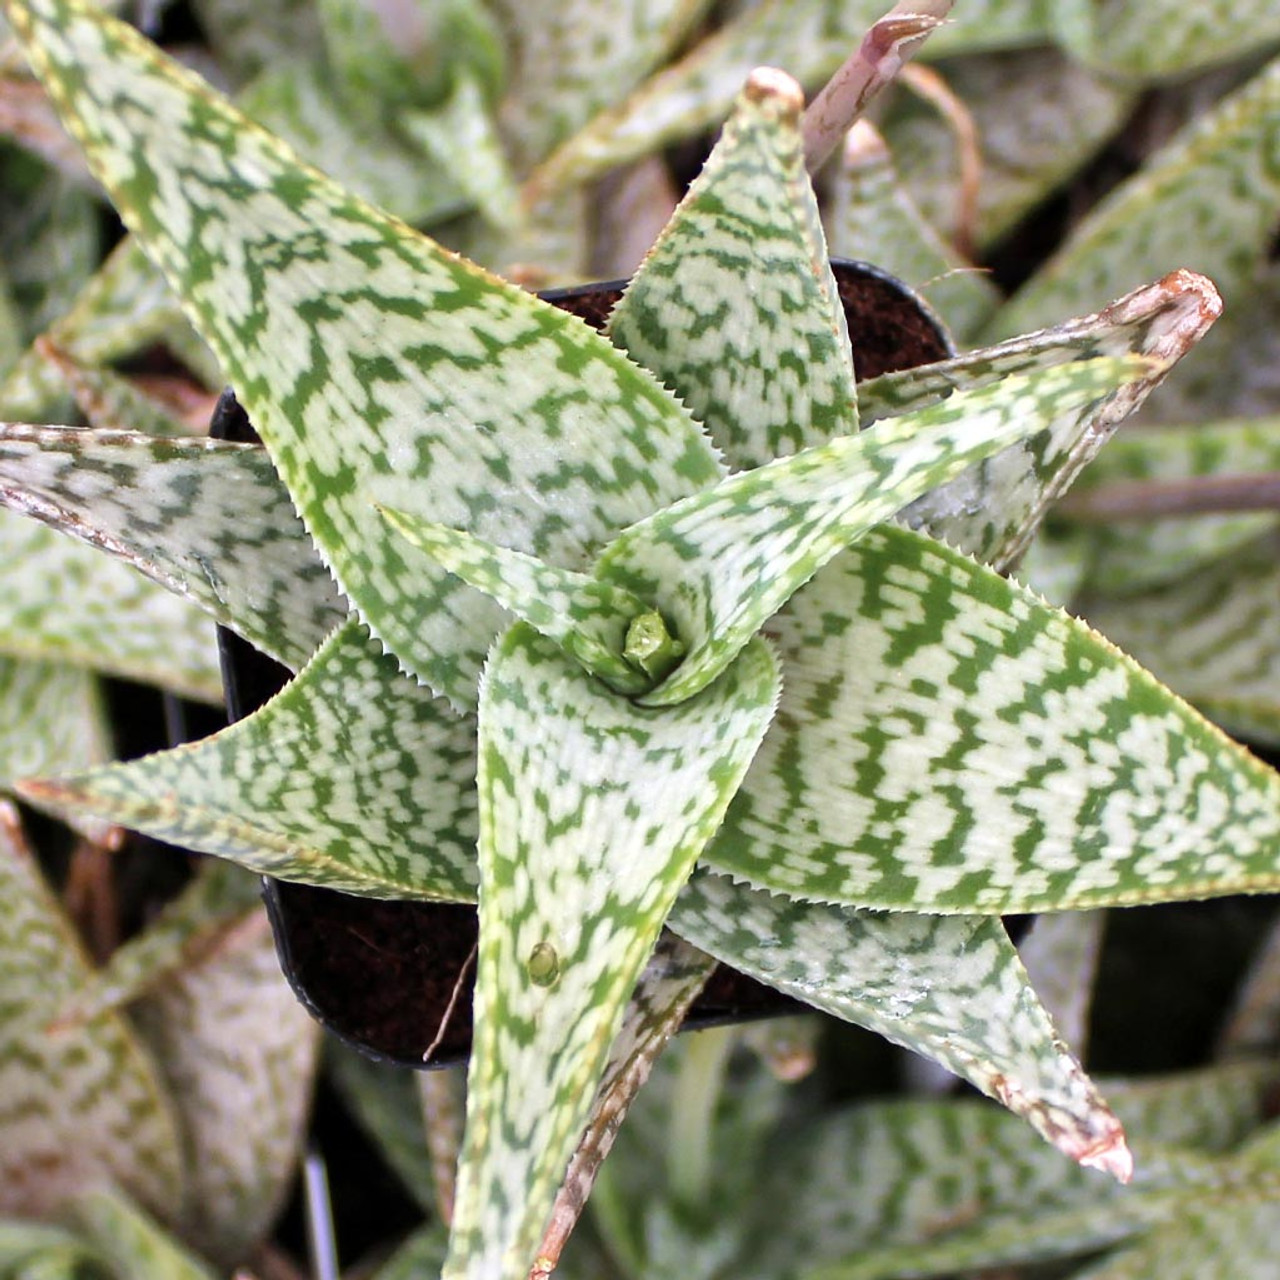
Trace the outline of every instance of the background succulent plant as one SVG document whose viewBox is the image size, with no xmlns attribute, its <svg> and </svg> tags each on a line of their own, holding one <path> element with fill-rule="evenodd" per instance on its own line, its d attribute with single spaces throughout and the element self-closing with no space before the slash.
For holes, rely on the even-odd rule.
<svg viewBox="0 0 1280 1280">
<path fill-rule="evenodd" d="M 11 7 L 11 21 L 131 232 L 162 270 L 212 356 L 126 240 L 67 308 L 31 309 L 33 331 L 49 329 L 0 389 L 8 417 L 57 418 L 67 388 L 98 429 L 8 427 L 0 441 L 3 500 L 142 569 L 175 597 L 38 525 L 13 525 L 12 704 L 29 714 L 8 776 L 99 767 L 21 793 L 70 812 L 90 842 L 114 823 L 350 893 L 482 902 L 468 1120 L 446 1259 L 438 1232 L 411 1244 L 386 1272 L 441 1264 L 447 1274 L 526 1274 L 538 1252 L 555 1259 L 624 1109 L 709 970 L 704 952 L 959 1072 L 1078 1159 L 1125 1175 L 1128 1151 L 1113 1113 L 1064 1049 L 996 915 L 1270 889 L 1280 826 L 1276 777 L 1098 636 L 984 565 L 1012 569 L 1049 507 L 1219 311 L 1214 287 L 1188 270 L 1208 267 L 1228 297 L 1264 277 L 1277 195 L 1275 68 L 1265 68 L 1080 225 L 1058 255 L 1008 306 L 982 280 L 946 274 L 958 261 L 918 209 L 938 209 L 937 136 L 909 107 L 881 123 L 918 205 L 899 182 L 882 141 L 866 124 L 833 179 L 826 238 L 929 284 L 967 337 L 1057 327 L 855 388 L 851 354 L 802 149 L 799 89 L 775 71 L 750 79 L 702 173 L 644 262 L 608 324 L 613 346 L 305 168 L 199 83 L 95 10 L 54 0 Z M 588 183 L 623 161 L 651 157 L 604 191 L 655 220 L 669 198 L 655 148 L 721 118 L 751 62 L 766 54 L 809 82 L 830 73 L 875 10 L 749 5 L 710 39 L 690 44 L 698 5 L 636 12 L 630 26 L 587 5 L 563 23 L 527 7 L 425 6 L 397 27 L 375 6 L 325 4 L 288 30 L 290 56 L 266 23 L 240 26 L 208 9 L 221 69 L 272 122 L 341 177 L 449 242 L 543 284 L 592 269 L 626 275 L 629 238 L 589 218 Z M 91 977 L 9 820 L 15 1002 L 4 1069 L 42 1119 L 6 1146 L 19 1185 L 61 1162 L 73 1116 L 81 1159 L 12 1207 L 37 1217 L 77 1203 L 79 1235 L 16 1226 L 11 1258 L 67 1258 L 67 1266 L 180 1265 L 135 1208 L 86 1192 L 105 1178 L 221 1265 L 259 1235 L 293 1161 L 315 1035 L 294 1010 L 228 1035 L 259 984 L 283 993 L 264 966 L 270 939 L 234 869 L 205 868 L 177 903 Z M 799 1142 L 764 1185 L 765 1206 L 800 1188 L 825 1224 L 787 1234 L 740 1181 L 729 1189 L 741 1220 L 771 1222 L 767 1241 L 698 1216 L 707 1158 L 677 1137 L 670 1194 L 656 1198 L 623 1150 L 601 1220 L 614 1261 L 635 1272 L 845 1275 L 1023 1260 L 1093 1249 L 1182 1216 L 1109 1266 L 1120 1276 L 1229 1255 L 1241 1275 L 1275 1216 L 1268 1137 L 1231 1149 L 1263 1120 L 1266 1067 L 1173 1081 L 1140 1097 L 1126 1123 L 1170 1146 L 1128 1196 L 1073 1179 L 992 1112 L 940 1103 L 860 1113 L 846 1121 L 865 1163 L 852 1171 Z M 1125 440 L 1024 571 L 1088 611 L 1229 728 L 1275 741 L 1274 509 L 1162 529 L 1135 544 L 1098 513 L 1131 512 L 1153 481 L 1275 469 L 1266 420 Z M 1159 22 L 1159 51 L 1119 7 L 987 5 L 941 31 L 940 51 L 1059 42 L 1037 54 L 1040 95 L 1084 95 L 1089 109 L 1051 110 L 1001 150 L 1018 181 L 987 176 L 969 229 L 978 246 L 1005 228 L 1115 128 L 1143 78 L 1186 71 L 1206 35 L 1180 11 Z M 216 669 L 202 610 L 299 673 L 279 699 L 207 743 L 110 767 L 92 669 L 214 697 Z M 236 1168 L 204 1033 L 237 1047 L 268 1137 Z M 1268 402 L 1252 371 L 1224 392 L 1222 377 L 1174 379 L 1145 411 L 1253 415 Z M 268 447 L 185 439 L 179 411 L 229 379 Z M 675 1115 L 703 1135 L 723 1066 L 723 1040 L 688 1049 L 669 1086 Z M 1035 964 L 1078 995 L 1096 953 L 1098 916 L 1042 932 Z M 627 627 L 656 606 L 687 651 L 669 676 L 630 662 Z M 177 385 L 120 376 L 120 358 L 161 340 L 185 364 Z M 786 1103 L 758 1082 L 759 1109 L 729 1123 L 729 1150 L 754 1151 Z M 1212 27 L 1215 59 L 1271 39 L 1264 11 Z M 851 1217 L 832 1210 L 841 1179 L 910 1190 L 919 1209 L 859 1199 Z M 47 107 L 27 102 L 18 135 L 74 173 L 76 161 L 47 128 Z M 1001 52 L 959 60 L 951 80 L 999 77 Z M 1032 126 L 1045 117 L 1066 136 L 1036 162 Z M 902 1151 L 929 1151 L 930 1179 L 911 1178 Z M 1008 1151 L 984 1184 L 965 1158 Z M 1249 320 L 1222 350 L 1263 342 Z M 440 1084 L 423 1086 L 434 1110 L 449 1113 Z"/>
</svg>

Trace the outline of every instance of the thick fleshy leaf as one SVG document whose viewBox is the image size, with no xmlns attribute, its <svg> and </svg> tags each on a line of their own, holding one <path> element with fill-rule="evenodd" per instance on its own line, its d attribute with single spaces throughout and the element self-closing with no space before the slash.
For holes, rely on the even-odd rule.
<svg viewBox="0 0 1280 1280">
<path fill-rule="evenodd" d="M 859 391 L 873 412 L 904 395 L 914 407 L 922 396 L 938 395 L 953 377 L 962 388 L 1015 369 L 1036 368 L 1097 354 L 1142 356 L 1152 362 L 1146 376 L 1134 378 L 1084 416 L 1064 414 L 1026 442 L 999 454 L 915 502 L 901 517 L 906 524 L 925 531 L 1003 572 L 1016 564 L 1052 502 L 1063 493 L 1109 439 L 1121 421 L 1137 409 L 1171 369 L 1203 337 L 1221 311 L 1221 301 L 1211 281 L 1189 272 L 1179 271 L 1117 300 L 1099 312 L 950 361 L 907 372 L 896 383 L 882 377 Z"/>
<path fill-rule="evenodd" d="M 574 568 L 610 533 L 717 478 L 717 461 L 693 420 L 649 377 L 578 320 L 500 282 L 344 192 L 311 169 L 132 31 L 74 0 L 40 0 L 11 10 L 14 27 L 98 175 L 219 356 L 324 556 L 360 612 L 414 673 L 462 706 L 473 701 L 480 660 L 502 621 L 497 608 L 394 538 L 374 509 L 375 502 L 508 542 Z"/>
<path fill-rule="evenodd" d="M 475 722 L 457 717 L 446 704 L 403 675 L 354 619 L 341 627 L 293 682 L 258 712 L 207 740 L 65 780 L 25 784 L 24 793 L 45 803 L 106 817 L 177 845 L 227 857 L 258 872 L 378 897 L 470 899 L 475 893 Z"/>
<path fill-rule="evenodd" d="M 679 898 L 668 921 L 671 928 L 717 958 L 830 1014 L 866 1027 L 933 1060 L 1005 1104 L 1073 1159 L 1127 1179 L 1133 1167 L 1120 1127 L 1077 1062 L 1064 1049 L 999 921 L 945 919 L 908 913 L 871 913 L 788 900 L 735 884 L 723 876 L 699 872 Z"/>
<path fill-rule="evenodd" d="M 64 1003 L 90 975 L 88 961 L 24 844 L 15 809 L 0 804 L 0 938 L 0 1127 L 6 1137 L 0 1147 L 0 1214 L 50 1215 L 74 1195 L 113 1182 L 163 1214 L 172 1215 L 181 1204 L 183 1173 L 178 1132 L 155 1069 L 123 1019 L 109 1012 L 63 1032 L 49 1029 Z"/>
<path fill-rule="evenodd" d="M 0 511 L 0 653 L 88 668 L 162 686 L 197 699 L 220 703 L 223 694 L 212 623 L 198 608 L 146 580 L 133 567 L 110 560 L 93 549 L 9 511 Z"/>
<path fill-rule="evenodd" d="M 1030 377 L 1012 376 L 991 387 L 953 394 L 949 399 L 912 414 L 883 421 L 870 429 L 736 475 L 629 528 L 610 544 L 594 567 L 597 577 L 622 585 L 659 609 L 688 653 L 674 672 L 643 700 L 650 705 L 669 705 L 697 692 L 719 673 L 748 639 L 838 551 L 933 487 L 951 480 L 971 465 L 1066 418 L 1091 418 L 1097 401 L 1150 372 L 1145 361 L 1102 359 L 1056 367 Z"/>
<path fill-rule="evenodd" d="M 1142 593 L 1120 597 L 1086 594 L 1078 606 L 1095 626 L 1202 711 L 1236 733 L 1259 742 L 1280 745 L 1280 532 L 1273 532 L 1172 583 Z"/>
<path fill-rule="evenodd" d="M 1086 163 L 1124 123 L 1136 98 L 1136 89 L 1093 72 L 1054 49 L 1034 47 L 968 57 L 945 65 L 946 84 L 972 118 L 981 161 L 973 236 L 978 247 L 987 248 L 1010 231 Z M 931 223 L 945 234 L 952 234 L 962 199 L 962 176 L 955 129 L 930 103 L 899 94 L 884 122 L 885 134 L 904 184 Z M 1064 9 L 1068 0 L 1058 0 L 1044 12 Z M 1175 262 L 1149 273 L 1155 276 L 1179 264 Z M 1099 305 L 1103 299 L 1096 296 L 1087 305 Z M 947 35 L 940 31 L 934 47 Z M 1073 314 L 1068 306 L 1056 314 Z"/>
<path fill-rule="evenodd" d="M 831 255 L 871 262 L 919 291 L 960 339 L 974 333 L 996 307 L 999 295 L 994 285 L 946 243 L 922 213 L 899 178 L 887 145 L 871 123 L 860 120 L 852 129 L 830 183 L 824 219 Z"/>
<path fill-rule="evenodd" d="M 1042 915 L 1035 920 L 1030 933 L 1019 945 L 1019 954 L 1034 989 L 1051 1016 L 1059 1036 L 1077 1054 L 1083 1056 L 1088 1045 L 1091 1009 L 1105 923 L 1105 911 L 1077 911 Z"/>
<path fill-rule="evenodd" d="M 1091 560 L 1088 572 L 1090 587 L 1109 594 L 1130 592 L 1170 581 L 1200 566 L 1238 550 L 1280 524 L 1280 514 L 1257 511 L 1214 515 L 1172 515 L 1165 518 L 1125 519 L 1125 501 L 1158 496 L 1158 489 L 1173 482 L 1186 483 L 1200 478 L 1280 472 L 1280 417 L 1180 425 L 1121 434 L 1084 473 L 1063 516 L 1087 521 Z"/>
<path fill-rule="evenodd" d="M 858 425 L 854 370 L 842 304 L 829 266 L 815 198 L 805 169 L 800 123 L 804 100 L 799 86 L 783 74 L 764 67 L 753 72 L 715 149 L 608 320 L 612 339 L 676 393 L 705 426 L 733 469 L 748 468 L 855 431 Z"/>
<path fill-rule="evenodd" d="M 260 906 L 244 915 L 204 955 L 155 987 L 134 1009 L 134 1019 L 156 1059 L 180 1118 L 188 1175 L 185 1203 L 176 1225 L 184 1243 L 225 1267 L 242 1259 L 265 1236 L 282 1207 L 299 1161 L 319 1047 L 320 1027 L 299 1002 L 281 972 L 266 911 Z"/>
<path fill-rule="evenodd" d="M 832 563 L 770 628 L 782 647 L 788 677 L 778 718 L 706 858 L 709 865 L 786 895 L 876 908 L 982 913 L 1052 910 L 1272 890 L 1280 883 L 1280 776 L 1231 742 L 1102 637 L 1010 582 L 939 543 L 884 525 Z"/>
<path fill-rule="evenodd" d="M 39 1280 L 82 1280 L 87 1275 L 95 1275 L 94 1264 L 100 1261 L 80 1238 L 65 1229 L 23 1221 L 0 1221 L 0 1274 L 22 1278 L 34 1276 Z"/>
<path fill-rule="evenodd" d="M 158 439 L 124 433 L 0 424 L 0 503 L 112 553 L 175 594 L 190 601 L 293 670 L 298 670 L 348 612 L 296 515 L 266 453 L 260 447 L 207 439 Z"/>
<path fill-rule="evenodd" d="M 84 1196 L 73 1206 L 72 1217 L 92 1246 L 110 1261 L 115 1272 L 132 1280 L 217 1280 L 205 1263 L 186 1250 L 179 1242 L 123 1195 L 106 1189 Z"/>
<path fill-rule="evenodd" d="M 278 0 L 268 7 L 251 0 L 193 0 L 193 8 L 201 20 L 201 26 L 217 53 L 219 65 L 239 83 L 265 67 L 276 65 L 282 61 L 317 54 L 321 48 L 321 33 L 314 0 Z"/>
<path fill-rule="evenodd" d="M 0 787 L 6 787 L 13 781 L 62 769 L 82 769 L 103 763 L 111 753 L 111 742 L 95 677 L 85 669 L 31 661 L 21 661 L 0 657 Z"/>
<path fill-rule="evenodd" d="M 1097 304 L 1115 290 L 1177 268 L 1191 268 L 1213 278 L 1229 304 L 1246 297 L 1271 244 L 1280 197 L 1280 172 L 1272 161 L 1280 113 L 1280 61 L 1274 61 L 1248 84 L 1189 126 L 1151 160 L 1136 177 L 1120 187 L 1074 230 L 1067 242 L 1000 313 L 995 324 L 1001 335 L 1015 333 L 1051 317 Z M 1196 362 L 1201 377 L 1218 378 L 1221 368 L 1206 348 Z"/>
<path fill-rule="evenodd" d="M 497 644 L 486 669 L 480 704 L 480 934 L 476 990 L 476 1028 L 469 1074 L 467 1123 L 447 1275 L 527 1277 L 560 1181 L 577 1143 L 627 1001 L 675 896 L 737 787 L 771 719 L 778 690 L 778 673 L 766 644 L 757 640 L 704 695 L 670 709 L 646 710 L 611 693 L 529 628 L 519 624 Z"/>
<path fill-rule="evenodd" d="M 1240 1103 L 1241 1118 L 1229 1140 L 1235 1142 L 1262 1118 L 1267 1088 L 1275 1069 L 1250 1066 L 1247 1072 L 1203 1073 L 1143 1083 L 1137 1090 L 1104 1082 L 1140 1150 L 1134 1185 L 1123 1189 L 1071 1166 L 1030 1138 L 1023 1126 L 995 1109 L 966 1102 L 898 1102 L 856 1107 L 787 1135 L 753 1205 L 744 1211 L 757 1224 L 743 1253 L 741 1274 L 764 1279 L 781 1273 L 831 1277 L 925 1276 L 1095 1250 L 1155 1223 L 1176 1219 L 1183 1205 L 1236 1180 L 1228 1168 L 1191 1151 L 1160 1145 L 1190 1131 L 1185 1119 L 1165 1135 L 1159 1125 L 1165 1117 L 1197 1117 L 1222 1102 Z"/>
</svg>

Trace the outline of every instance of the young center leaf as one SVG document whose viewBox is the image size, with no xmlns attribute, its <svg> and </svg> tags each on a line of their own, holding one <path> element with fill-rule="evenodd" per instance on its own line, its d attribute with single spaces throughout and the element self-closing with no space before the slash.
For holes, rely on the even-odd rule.
<svg viewBox="0 0 1280 1280">
<path fill-rule="evenodd" d="M 613 694 L 523 623 L 500 639 L 486 669 L 480 700 L 480 932 L 476 992 L 476 1028 L 469 1074 L 467 1122 L 447 1276 L 527 1277 L 557 1189 L 579 1138 L 626 1003 L 671 905 L 737 787 L 771 719 L 778 691 L 778 673 L 768 647 L 757 639 L 705 693 L 674 708 L 644 709 Z"/>
<path fill-rule="evenodd" d="M 720 465 L 696 423 L 657 383 L 581 322 L 505 284 L 357 199 L 315 171 L 132 30 L 79 0 L 35 0 L 9 9 L 15 31 L 98 177 L 217 355 L 275 462 L 312 537 L 358 611 L 407 668 L 460 706 L 473 703 L 480 662 L 503 617 L 495 606 L 395 537 L 375 510 L 376 503 L 516 545 L 567 567 L 583 567 L 590 549 L 627 524 L 719 478 Z"/>
</svg>

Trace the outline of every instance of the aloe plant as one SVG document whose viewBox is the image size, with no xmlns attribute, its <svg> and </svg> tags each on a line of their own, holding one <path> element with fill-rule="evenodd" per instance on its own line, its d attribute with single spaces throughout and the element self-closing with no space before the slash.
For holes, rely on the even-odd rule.
<svg viewBox="0 0 1280 1280">
<path fill-rule="evenodd" d="M 1057 1036 L 997 918 L 1003 912 L 1091 907 L 1274 889 L 1280 872 L 1280 781 L 1109 641 L 1008 578 L 1051 505 L 1218 315 L 1218 294 L 1204 277 L 1178 270 L 1079 320 L 860 384 L 805 157 L 802 91 L 781 71 L 752 73 L 709 160 L 613 311 L 605 336 L 464 261 L 321 174 L 125 26 L 74 0 L 11 3 L 9 21 L 90 165 L 250 414 L 265 446 L 15 423 L 0 431 L 4 503 L 108 550 L 180 597 L 182 628 L 200 609 L 296 672 L 285 691 L 243 722 L 193 747 L 20 785 L 24 798 L 86 821 L 117 823 L 278 876 L 378 897 L 480 902 L 476 1027 L 446 1275 L 524 1276 L 564 1240 L 631 1096 L 716 959 L 930 1056 L 1010 1106 L 1071 1157 L 1128 1179 L 1131 1159 L 1119 1123 Z M 462 62 L 387 130 L 444 149 L 454 111 L 486 122 L 481 166 L 412 208 L 421 221 L 472 202 L 509 249 L 547 230 L 537 199 L 590 173 L 605 125 L 543 117 L 510 134 L 510 162 L 527 183 L 521 226 L 510 173 L 494 171 L 492 30 L 472 25 Z M 131 392 L 98 372 L 72 317 L 53 347 L 86 406 Z M 143 294 L 135 250 L 122 249 L 86 297 L 83 318 L 129 311 L 103 295 Z M 49 352 L 10 377 L 9 402 L 44 403 Z M 773 18 L 780 5 L 762 5 L 697 56 L 711 60 Z M 210 695 L 208 648 L 202 670 L 119 668 Z M 673 47 L 697 8 L 675 6 L 638 57 Z M 1235 113 L 1231 146 L 1247 147 L 1269 80 Z M 145 326 L 172 326 L 173 306 L 157 290 L 138 305 Z M 158 1188 L 133 1189 L 162 1217 L 182 1219 Z M 354 86 L 368 70 L 355 43 L 341 71 Z M 67 625 L 89 649 L 83 617 Z"/>
</svg>

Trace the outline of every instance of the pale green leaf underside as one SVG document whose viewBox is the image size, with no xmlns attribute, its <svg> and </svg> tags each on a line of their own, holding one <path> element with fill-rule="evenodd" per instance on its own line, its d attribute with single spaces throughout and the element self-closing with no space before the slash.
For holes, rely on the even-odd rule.
<svg viewBox="0 0 1280 1280">
<path fill-rule="evenodd" d="M 0 1079 L 0 1217 L 12 1214 L 46 1217 L 66 1198 L 110 1179 L 163 1213 L 175 1212 L 183 1194 L 179 1134 L 156 1072 L 125 1021 L 111 1012 L 61 1032 L 48 1029 L 65 1001 L 89 978 L 90 966 L 75 935 L 23 843 L 14 808 L 0 804 Z"/>
<path fill-rule="evenodd" d="M 829 265 L 815 197 L 805 168 L 800 127 L 803 93 L 790 78 L 766 68 L 753 73 L 708 161 L 631 282 L 608 322 L 611 338 L 680 397 L 709 432 L 733 469 L 748 468 L 855 431 L 859 425 L 854 370 L 842 304 Z"/>
<path fill-rule="evenodd" d="M 26 791 L 43 802 L 105 817 L 177 845 L 228 857 L 258 872 L 371 896 L 467 900 L 475 894 L 475 722 L 457 717 L 446 704 L 404 676 L 355 620 L 343 624 L 294 681 L 254 715 L 201 742 L 56 782 L 29 784 Z"/>
<path fill-rule="evenodd" d="M 626 589 L 570 570 L 556 568 L 541 560 L 396 511 L 384 510 L 388 522 L 412 544 L 469 585 L 481 591 L 552 640 L 590 672 L 624 695 L 642 692 L 653 682 L 627 663 L 623 657 L 628 623 L 650 608 Z"/>
<path fill-rule="evenodd" d="M 296 515 L 264 449 L 206 439 L 164 440 L 124 433 L 0 424 L 0 503 L 110 552 L 296 671 L 348 612 Z"/>
<path fill-rule="evenodd" d="M 363 616 L 415 674 L 462 706 L 473 701 L 480 660 L 502 621 L 497 608 L 394 538 L 374 509 L 375 502 L 506 542 L 569 567 L 581 567 L 593 546 L 641 516 L 718 478 L 718 463 L 696 424 L 656 383 L 580 322 L 497 280 L 337 188 L 129 29 L 72 0 L 39 0 L 11 12 L 33 62 L 124 218 L 164 272 L 218 356 L 275 461 L 320 551 Z"/>
<path fill-rule="evenodd" d="M 787 680 L 777 720 L 705 859 L 710 865 L 786 895 L 877 908 L 989 913 L 1049 910 L 1273 890 L 1280 884 L 1280 776 L 1232 743 L 1104 639 L 1022 589 L 941 544 L 887 525 L 873 532 L 831 564 L 770 628 L 783 652 Z"/>
<path fill-rule="evenodd" d="M 956 394 L 941 403 L 731 477 L 627 529 L 608 546 L 595 566 L 596 577 L 622 585 L 661 611 L 688 652 L 673 674 L 643 699 L 648 705 L 669 705 L 695 693 L 718 674 L 747 640 L 836 552 L 928 490 L 955 477 L 970 464 L 1031 436 L 1060 417 L 1090 415 L 1096 402 L 1149 371 L 1146 362 L 1105 358 L 1055 367 L 1029 377 L 1011 376 L 995 385 Z"/>
<path fill-rule="evenodd" d="M 144 578 L 131 566 L 114 561 L 64 535 L 11 512 L 0 510 L 0 654 L 89 668 L 160 686 L 202 700 L 221 703 L 222 689 L 213 625 L 201 610 Z"/>
<path fill-rule="evenodd" d="M 758 640 L 705 693 L 672 709 L 645 710 L 611 693 L 522 623 L 500 640 L 486 669 L 480 700 L 480 932 L 476 992 L 476 1029 L 469 1074 L 467 1121 L 447 1275 L 527 1277 L 560 1178 L 578 1140 L 627 1001 L 670 906 L 737 787 L 770 721 L 778 692 L 778 672 L 767 646 Z"/>
<path fill-rule="evenodd" d="M 1124 1173 L 1129 1159 L 1119 1125 L 1075 1059 L 1067 1052 L 1032 988 L 1000 921 L 985 919 L 951 919 L 901 912 L 884 914 L 792 901 L 733 883 L 726 877 L 699 871 L 680 896 L 667 923 L 675 931 L 724 962 L 837 1017 L 868 1028 L 943 1065 L 1017 1113 L 1072 1159 Z"/>
</svg>

